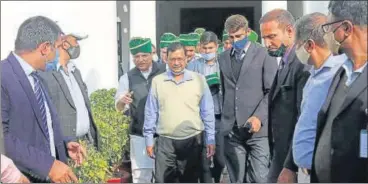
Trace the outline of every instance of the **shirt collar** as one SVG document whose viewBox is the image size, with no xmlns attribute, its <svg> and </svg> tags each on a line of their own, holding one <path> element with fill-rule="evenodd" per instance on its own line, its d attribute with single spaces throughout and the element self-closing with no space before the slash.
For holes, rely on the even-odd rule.
<svg viewBox="0 0 368 184">
<path fill-rule="evenodd" d="M 76 66 L 74 62 L 70 61 L 67 63 L 67 66 L 68 72 L 74 72 L 76 68 Z M 60 63 L 58 61 L 56 68 L 57 66 L 57 71 L 59 71 L 62 67 Z"/>
<path fill-rule="evenodd" d="M 288 59 L 287 61 L 289 55 L 292 49 L 293 50 L 295 46 L 295 44 L 294 44 L 286 50 L 284 56 L 283 56 L 281 61 L 283 61 L 286 65 L 288 63 Z"/>
<path fill-rule="evenodd" d="M 13 54 L 20 64 L 22 68 L 26 74 L 27 76 L 31 75 L 32 72 L 36 71 L 33 67 L 22 58 L 14 52 L 13 53 Z"/>
<path fill-rule="evenodd" d="M 174 75 L 170 69 L 169 68 L 166 72 L 167 76 L 165 80 L 166 81 L 175 81 L 174 79 Z M 187 69 L 184 69 L 184 76 L 182 80 L 183 81 L 187 81 L 192 80 L 192 76 L 191 75 Z"/>
<path fill-rule="evenodd" d="M 342 66 L 345 69 L 346 73 L 348 76 L 354 73 L 362 73 L 364 69 L 367 65 L 367 63 L 366 63 L 361 67 L 358 69 L 354 71 L 353 70 L 353 63 L 351 59 L 347 59 Z"/>
</svg>

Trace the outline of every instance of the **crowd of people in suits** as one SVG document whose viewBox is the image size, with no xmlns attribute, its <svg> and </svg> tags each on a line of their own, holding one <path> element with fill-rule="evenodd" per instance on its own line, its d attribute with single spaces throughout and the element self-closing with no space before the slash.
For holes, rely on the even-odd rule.
<svg viewBox="0 0 368 184">
<path fill-rule="evenodd" d="M 129 129 L 132 178 L 134 183 L 166 183 L 171 182 L 198 183 L 229 182 L 233 183 L 254 182 L 261 183 L 358 182 L 368 182 L 368 132 L 367 9 L 367 1 L 329 1 L 329 14 L 315 13 L 308 14 L 296 20 L 288 10 L 275 9 L 264 14 L 259 21 L 262 46 L 258 41 L 258 34 L 250 29 L 247 18 L 241 15 L 232 15 L 226 19 L 221 42 L 214 32 L 200 28 L 189 34 L 164 33 L 160 38 L 159 57 L 154 46 L 149 38 L 135 37 L 128 41 L 135 67 L 120 77 L 115 100 L 116 110 L 129 116 L 131 120 Z M 46 17 L 36 16 L 28 19 L 20 26 L 15 42 L 15 48 L 5 60 L 1 61 L 1 110 L 4 145 L 5 150 L 1 156 L 1 182 L 55 182 L 70 183 L 79 181 L 66 160 L 70 159 L 81 165 L 87 153 L 78 141 L 83 140 L 99 149 L 99 134 L 92 115 L 86 85 L 83 81 L 79 70 L 71 60 L 79 58 L 80 52 L 79 42 L 87 37 L 63 31 L 55 22 Z"/>
</svg>

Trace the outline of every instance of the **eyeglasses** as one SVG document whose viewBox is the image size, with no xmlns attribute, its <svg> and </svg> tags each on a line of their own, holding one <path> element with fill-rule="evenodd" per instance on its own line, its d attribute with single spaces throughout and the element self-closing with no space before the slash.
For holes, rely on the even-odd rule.
<svg viewBox="0 0 368 184">
<path fill-rule="evenodd" d="M 330 32 L 333 24 L 334 24 L 345 21 L 346 20 L 340 20 L 336 21 L 328 23 L 322 25 L 322 30 L 323 28 L 324 33 Z M 340 27 L 339 25 L 338 27 Z"/>
</svg>

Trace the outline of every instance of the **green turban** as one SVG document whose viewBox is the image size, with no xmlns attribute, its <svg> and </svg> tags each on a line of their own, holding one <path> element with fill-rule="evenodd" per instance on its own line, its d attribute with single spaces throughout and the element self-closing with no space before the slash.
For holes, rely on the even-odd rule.
<svg viewBox="0 0 368 184">
<path fill-rule="evenodd" d="M 175 42 L 179 42 L 179 40 L 177 36 L 172 33 L 164 33 L 160 38 L 160 48 L 164 48 L 169 46 L 170 44 Z"/>
<path fill-rule="evenodd" d="M 194 33 L 196 33 L 200 35 L 201 36 L 206 30 L 203 28 L 196 28 L 194 31 Z"/>
<path fill-rule="evenodd" d="M 254 42 L 258 42 L 258 34 L 254 31 L 252 30 L 248 37 L 249 40 Z"/>
<path fill-rule="evenodd" d="M 225 30 L 223 30 L 222 38 L 222 42 L 223 41 L 229 40 L 228 39 L 229 36 L 227 31 Z"/>
<path fill-rule="evenodd" d="M 198 45 L 200 36 L 196 33 L 192 33 L 188 34 L 180 34 L 179 37 L 180 43 L 181 43 L 185 46 L 196 46 Z"/>
<path fill-rule="evenodd" d="M 149 38 L 135 37 L 130 40 L 129 45 L 130 51 L 132 55 L 136 55 L 136 54 L 141 52 L 144 53 L 151 53 L 152 51 L 152 44 L 150 39 Z"/>
</svg>

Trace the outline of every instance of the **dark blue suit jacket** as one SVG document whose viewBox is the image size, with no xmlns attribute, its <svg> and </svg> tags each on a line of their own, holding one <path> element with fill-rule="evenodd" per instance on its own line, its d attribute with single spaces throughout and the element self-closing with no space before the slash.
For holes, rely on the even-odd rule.
<svg viewBox="0 0 368 184">
<path fill-rule="evenodd" d="M 12 53 L 7 58 L 0 63 L 1 69 L 1 101 L 2 119 L 5 143 L 6 155 L 13 160 L 17 167 L 33 181 L 45 181 L 55 159 L 49 152 L 47 144 L 49 143 L 46 137 L 46 131 L 43 127 L 40 109 L 37 103 L 35 95 L 31 85 L 26 75 L 19 62 Z M 67 164 L 67 157 L 66 146 L 60 127 L 60 123 L 54 105 L 49 103 L 49 107 L 53 125 L 56 154 L 57 159 Z M 44 87 L 45 94 L 48 102 L 52 102 L 51 101 L 47 92 Z"/>
</svg>

